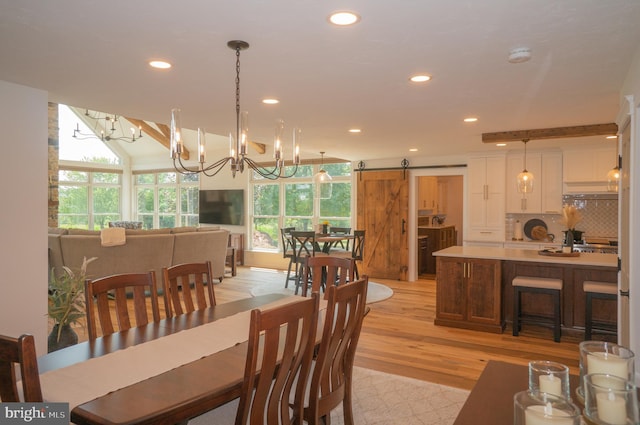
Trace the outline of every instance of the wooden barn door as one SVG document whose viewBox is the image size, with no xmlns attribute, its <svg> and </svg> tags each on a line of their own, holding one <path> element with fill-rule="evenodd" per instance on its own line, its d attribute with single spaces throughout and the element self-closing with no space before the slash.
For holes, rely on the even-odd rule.
<svg viewBox="0 0 640 425">
<path fill-rule="evenodd" d="M 363 259 L 361 269 L 361 274 L 366 274 L 372 278 L 379 278 L 407 280 L 408 262 L 408 237 L 407 233 L 408 219 L 408 176 L 402 171 L 362 171 L 357 177 L 357 229 L 365 230 L 365 242 Z"/>
</svg>

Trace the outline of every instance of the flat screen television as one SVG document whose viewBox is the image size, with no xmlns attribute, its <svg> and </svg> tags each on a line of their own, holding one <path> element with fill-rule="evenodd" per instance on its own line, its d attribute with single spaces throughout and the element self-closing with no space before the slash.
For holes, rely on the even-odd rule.
<svg viewBox="0 0 640 425">
<path fill-rule="evenodd" d="M 199 190 L 199 223 L 226 225 L 244 225 L 244 190 L 240 189 L 226 189 L 222 190 Z"/>
</svg>

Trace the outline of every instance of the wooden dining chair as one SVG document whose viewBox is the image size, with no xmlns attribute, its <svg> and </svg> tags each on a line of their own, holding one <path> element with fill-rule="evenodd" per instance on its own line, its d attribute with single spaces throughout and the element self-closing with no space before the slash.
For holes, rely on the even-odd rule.
<svg viewBox="0 0 640 425">
<path fill-rule="evenodd" d="M 352 227 L 330 227 L 330 235 L 351 235 Z M 332 249 L 339 249 L 349 251 L 350 239 L 346 239 L 335 242 L 331 248 Z"/>
<path fill-rule="evenodd" d="M 311 425 L 330 422 L 330 412 L 343 403 L 344 425 L 353 425 L 352 392 L 352 376 L 355 353 L 361 330 L 365 310 L 368 281 L 368 276 L 346 285 L 327 287 L 328 299 L 321 340 L 311 374 L 309 395 L 304 412 L 304 420 Z M 296 398 L 296 405 L 301 401 Z"/>
<path fill-rule="evenodd" d="M 293 280 L 295 282 L 296 278 L 295 273 L 293 277 L 291 276 L 291 272 L 294 265 L 294 253 L 293 242 L 291 234 L 292 231 L 295 231 L 295 227 L 286 227 L 280 229 L 282 246 L 283 258 L 289 259 L 287 272 L 287 276 L 285 282 L 285 288 L 288 288 L 289 281 Z"/>
<path fill-rule="evenodd" d="M 85 290 L 86 312 L 88 332 L 90 340 L 98 337 L 97 326 L 99 322 L 103 337 L 118 331 L 123 331 L 131 328 L 148 324 L 149 320 L 148 308 L 150 307 L 153 322 L 160 320 L 157 286 L 155 272 L 151 271 L 147 273 L 134 273 L 113 275 L 93 280 L 87 279 L 85 283 Z M 133 318 L 130 312 L 130 307 L 133 311 Z"/>
<path fill-rule="evenodd" d="M 207 261 L 203 263 L 185 263 L 162 268 L 163 278 L 163 289 L 165 304 L 166 317 L 169 318 L 199 310 L 216 305 L 215 292 L 212 277 L 211 261 Z"/>
<path fill-rule="evenodd" d="M 315 347 L 319 300 L 319 296 L 315 294 L 311 297 L 262 311 L 257 309 L 251 311 L 248 346 L 243 383 L 236 418 L 236 425 L 276 424 L 290 425 L 303 416 L 304 398 Z M 295 401 L 291 410 L 290 399 Z"/>
<path fill-rule="evenodd" d="M 297 295 L 301 285 L 311 283 L 307 281 L 303 282 L 302 278 L 304 263 L 307 257 L 326 256 L 326 253 L 322 252 L 316 239 L 316 233 L 313 231 L 292 231 L 291 233 L 293 252 L 294 254 L 293 261 L 296 268 L 295 293 Z"/>
<path fill-rule="evenodd" d="M 329 295 L 325 287 L 329 285 L 339 285 L 354 281 L 355 261 L 350 258 L 343 258 L 328 255 L 330 256 L 306 257 L 304 265 L 302 282 L 311 282 L 311 292 L 324 292 L 324 299 Z M 309 285 L 302 285 L 301 291 L 301 295 L 306 297 L 308 292 Z"/>
<path fill-rule="evenodd" d="M 35 344 L 33 335 L 24 334 L 17 338 L 0 335 L 0 399 L 3 403 L 12 402 L 42 402 L 43 400 L 39 375 Z M 16 364 L 19 365 L 20 377 L 22 388 L 23 399 L 21 400 L 19 391 L 17 385 L 18 377 L 16 377 Z"/>
<path fill-rule="evenodd" d="M 357 261 L 363 261 L 363 257 L 365 241 L 365 230 L 355 230 L 354 233 L 352 248 L 350 252 L 347 251 L 343 253 L 337 252 L 332 252 L 331 256 L 338 256 L 351 258 L 356 262 L 354 265 L 354 270 L 355 278 L 358 279 L 360 278 L 359 272 L 357 266 Z"/>
</svg>

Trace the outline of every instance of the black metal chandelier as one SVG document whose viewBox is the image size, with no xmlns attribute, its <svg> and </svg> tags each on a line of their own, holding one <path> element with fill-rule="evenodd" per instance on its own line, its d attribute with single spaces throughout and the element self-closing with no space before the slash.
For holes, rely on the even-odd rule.
<svg viewBox="0 0 640 425">
<path fill-rule="evenodd" d="M 273 156 L 275 164 L 272 168 L 262 165 L 248 157 L 247 151 L 249 142 L 248 135 L 248 112 L 240 110 L 240 52 L 250 47 L 247 42 L 239 40 L 228 41 L 227 46 L 236 52 L 235 104 L 236 122 L 235 140 L 233 134 L 229 134 L 229 156 L 224 157 L 209 165 L 205 164 L 205 130 L 198 127 L 198 166 L 194 168 L 187 167 L 183 164 L 181 156 L 184 150 L 184 144 L 180 118 L 180 109 L 173 109 L 171 121 L 171 155 L 175 170 L 183 174 L 202 174 L 209 177 L 216 176 L 228 163 L 234 179 L 237 172 L 241 173 L 247 168 L 252 170 L 263 178 L 274 180 L 280 178 L 289 178 L 294 176 L 300 163 L 300 152 L 301 130 L 293 128 L 293 146 L 292 159 L 293 167 L 290 174 L 286 174 L 283 149 L 284 124 L 282 120 L 277 123 L 274 142 L 274 152 Z"/>
<path fill-rule="evenodd" d="M 73 137 L 79 140 L 84 140 L 93 138 L 102 140 L 103 141 L 122 141 L 128 143 L 132 143 L 143 137 L 142 127 L 138 127 L 136 135 L 136 129 L 132 127 L 130 128 L 131 136 L 125 136 L 119 116 L 114 114 L 112 115 L 104 114 L 104 117 L 99 116 L 103 113 L 97 113 L 97 116 L 92 116 L 87 108 L 84 115 L 89 119 L 94 120 L 96 129 L 87 134 L 82 132 L 78 123 L 73 131 Z M 96 134 L 98 129 L 100 130 L 100 135 Z M 119 124 L 119 128 L 115 127 L 117 122 Z M 100 121 L 104 121 L 104 124 L 100 125 Z"/>
</svg>

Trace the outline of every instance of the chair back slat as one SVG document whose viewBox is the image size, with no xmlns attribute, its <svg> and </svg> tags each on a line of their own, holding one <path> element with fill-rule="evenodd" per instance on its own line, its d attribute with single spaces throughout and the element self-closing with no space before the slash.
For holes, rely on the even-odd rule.
<svg viewBox="0 0 640 425">
<path fill-rule="evenodd" d="M 122 331 L 150 323 L 148 310 L 151 310 L 152 321 L 156 322 L 160 320 L 157 286 L 155 272 L 151 271 L 147 273 L 134 273 L 113 275 L 94 280 L 86 279 L 85 284 L 85 298 L 87 322 L 89 339 L 94 339 L 98 337 L 98 323 L 103 336 L 111 334 L 117 331 Z"/>
<path fill-rule="evenodd" d="M 25 333 L 18 338 L 0 335 L 0 402 L 43 402 L 37 360 L 34 336 Z M 19 365 L 20 377 L 22 388 L 23 399 L 21 401 L 17 384 L 16 369 L 15 364 Z"/>
<path fill-rule="evenodd" d="M 236 419 L 236 425 L 260 424 L 278 424 L 287 425 L 298 423 L 303 414 L 305 390 L 310 372 L 314 351 L 318 311 L 318 295 L 262 311 L 258 309 L 252 310 L 244 377 Z M 295 400 L 291 410 L 290 400 Z"/>
<path fill-rule="evenodd" d="M 354 281 L 355 271 L 355 261 L 351 258 L 328 256 L 320 256 L 316 257 L 307 257 L 304 264 L 302 282 L 311 282 L 311 293 L 324 291 L 326 300 L 328 294 L 325 285 L 328 286 L 340 285 Z M 307 285 L 302 284 L 301 296 L 307 296 Z"/>
<path fill-rule="evenodd" d="M 208 307 L 216 305 L 215 292 L 212 279 L 211 262 L 209 261 L 203 263 L 186 263 L 163 268 L 163 285 L 165 300 L 165 308 L 167 317 L 172 317 L 204 309 Z"/>
</svg>

